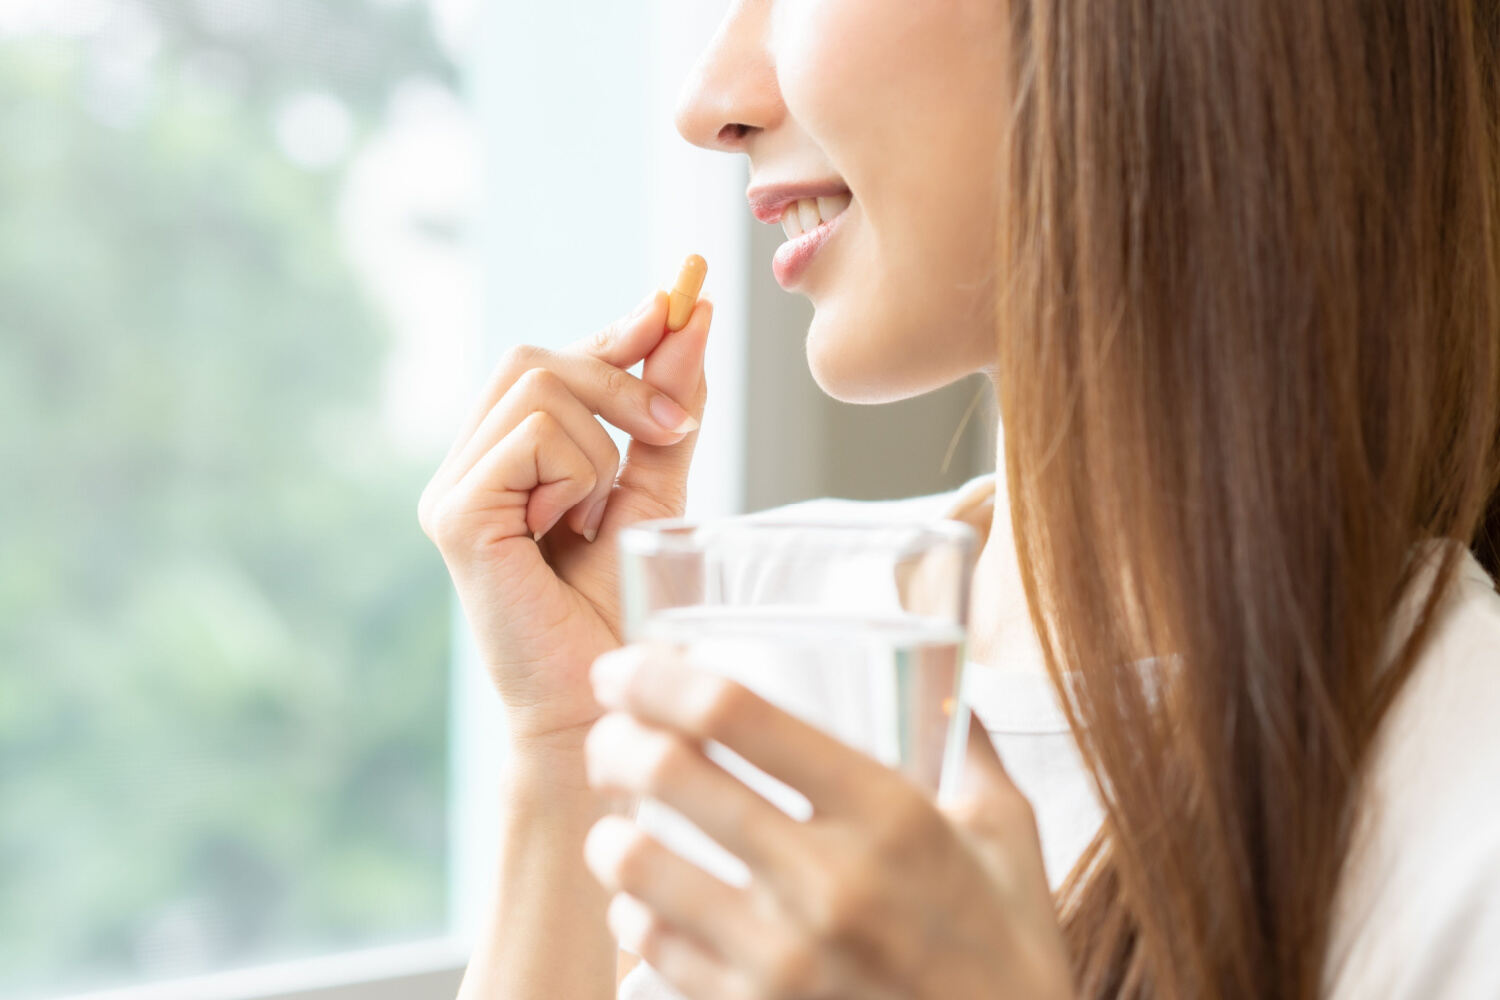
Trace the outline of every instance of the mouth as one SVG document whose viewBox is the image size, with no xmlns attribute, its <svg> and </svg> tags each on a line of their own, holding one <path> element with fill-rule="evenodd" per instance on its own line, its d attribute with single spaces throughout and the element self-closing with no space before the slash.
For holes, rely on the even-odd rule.
<svg viewBox="0 0 1500 1000">
<path fill-rule="evenodd" d="M 838 183 L 768 188 L 752 188 L 748 193 L 754 215 L 761 221 L 770 224 L 780 223 L 788 239 L 777 251 L 773 260 L 773 272 L 782 287 L 790 290 L 797 284 L 818 252 L 834 234 L 838 223 L 853 202 L 852 192 Z"/>
<path fill-rule="evenodd" d="M 787 205 L 779 220 L 789 240 L 797 240 L 812 234 L 820 227 L 829 225 L 852 204 L 852 194 L 846 193 L 838 195 L 800 199 Z"/>
</svg>

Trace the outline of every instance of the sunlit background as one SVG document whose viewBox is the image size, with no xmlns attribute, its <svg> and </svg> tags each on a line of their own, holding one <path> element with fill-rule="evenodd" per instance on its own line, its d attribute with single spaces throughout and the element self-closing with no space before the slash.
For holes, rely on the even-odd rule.
<svg viewBox="0 0 1500 1000">
<path fill-rule="evenodd" d="M 800 351 L 806 306 L 776 291 L 767 266 L 775 239 L 744 212 L 744 165 L 687 148 L 670 132 L 671 101 L 723 2 L 594 0 L 566 5 L 486 0 L 0 0 L 0 771 L 0 998 L 44 997 L 433 940 L 461 942 L 483 891 L 502 736 L 483 680 L 468 667 L 443 565 L 416 525 L 415 502 L 488 367 L 511 342 L 566 344 L 625 311 L 692 249 L 708 253 L 720 316 L 708 362 L 714 394 L 692 483 L 692 513 L 711 517 L 814 495 L 903 496 L 956 485 L 991 459 L 983 418 L 939 468 L 975 384 L 880 412 L 832 405 L 811 386 Z"/>
<path fill-rule="evenodd" d="M 413 520 L 413 502 L 451 430 L 454 374 L 478 349 L 478 299 L 473 242 L 478 170 L 475 125 L 462 100 L 452 3 L 240 3 L 233 0 L 6 0 L 0 17 L 0 442 L 0 994 L 22 996 L 76 986 L 154 978 L 441 932 L 445 911 L 448 616 L 445 577 Z"/>
</svg>

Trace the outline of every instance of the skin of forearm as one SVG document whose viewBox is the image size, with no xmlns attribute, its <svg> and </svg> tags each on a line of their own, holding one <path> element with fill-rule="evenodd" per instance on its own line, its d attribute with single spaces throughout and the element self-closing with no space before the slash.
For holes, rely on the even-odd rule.
<svg viewBox="0 0 1500 1000">
<path fill-rule="evenodd" d="M 503 828 L 496 892 L 458 994 L 459 1000 L 609 1000 L 615 995 L 616 949 L 604 919 L 609 897 L 583 864 L 583 844 L 589 828 L 610 809 L 601 797 L 587 788 L 581 750 L 562 755 L 514 754 L 503 790 Z"/>
</svg>

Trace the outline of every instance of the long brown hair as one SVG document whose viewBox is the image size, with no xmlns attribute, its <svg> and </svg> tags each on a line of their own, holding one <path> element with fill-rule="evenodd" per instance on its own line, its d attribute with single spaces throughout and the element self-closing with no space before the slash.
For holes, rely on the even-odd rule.
<svg viewBox="0 0 1500 1000">
<path fill-rule="evenodd" d="M 1461 553 L 1450 545 L 1397 656 L 1383 655 L 1399 602 L 1411 597 L 1423 539 L 1457 538 L 1495 559 L 1479 528 L 1497 486 L 1500 386 L 1500 174 L 1497 170 L 1497 20 L 1492 0 L 1012 0 L 1014 98 L 1003 161 L 999 296 L 1002 424 L 1014 529 L 1030 606 L 1050 670 L 1106 806 L 1103 829 L 1062 890 L 1059 902 L 1083 997 L 1316 997 L 1334 897 L 1372 735 L 1419 654 L 1433 608 Z"/>
</svg>

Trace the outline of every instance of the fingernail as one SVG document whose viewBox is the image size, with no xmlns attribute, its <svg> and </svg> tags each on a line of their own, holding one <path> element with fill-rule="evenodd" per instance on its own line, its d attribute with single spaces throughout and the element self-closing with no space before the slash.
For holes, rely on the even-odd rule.
<svg viewBox="0 0 1500 1000">
<path fill-rule="evenodd" d="M 608 500 L 607 495 L 598 501 L 587 517 L 583 534 L 587 541 L 591 543 L 595 541 L 604 516 Z"/>
<path fill-rule="evenodd" d="M 636 665 L 633 655 L 623 650 L 617 650 L 601 654 L 592 665 L 590 676 L 596 701 L 603 707 L 624 707 L 627 689 L 636 670 Z"/>
<path fill-rule="evenodd" d="M 629 850 L 635 835 L 635 825 L 622 817 L 607 815 L 597 821 L 586 834 L 584 849 L 586 863 L 593 872 L 603 880 L 613 883 L 623 858 Z"/>
<path fill-rule="evenodd" d="M 650 409 L 653 419 L 664 428 L 674 433 L 685 434 L 699 427 L 699 422 L 673 401 L 665 396 L 658 395 L 650 402 Z"/>
<path fill-rule="evenodd" d="M 651 925 L 652 917 L 651 912 L 641 903 L 633 897 L 623 892 L 614 896 L 607 910 L 607 925 L 615 936 L 620 947 L 633 953 L 638 953 Z"/>
</svg>

